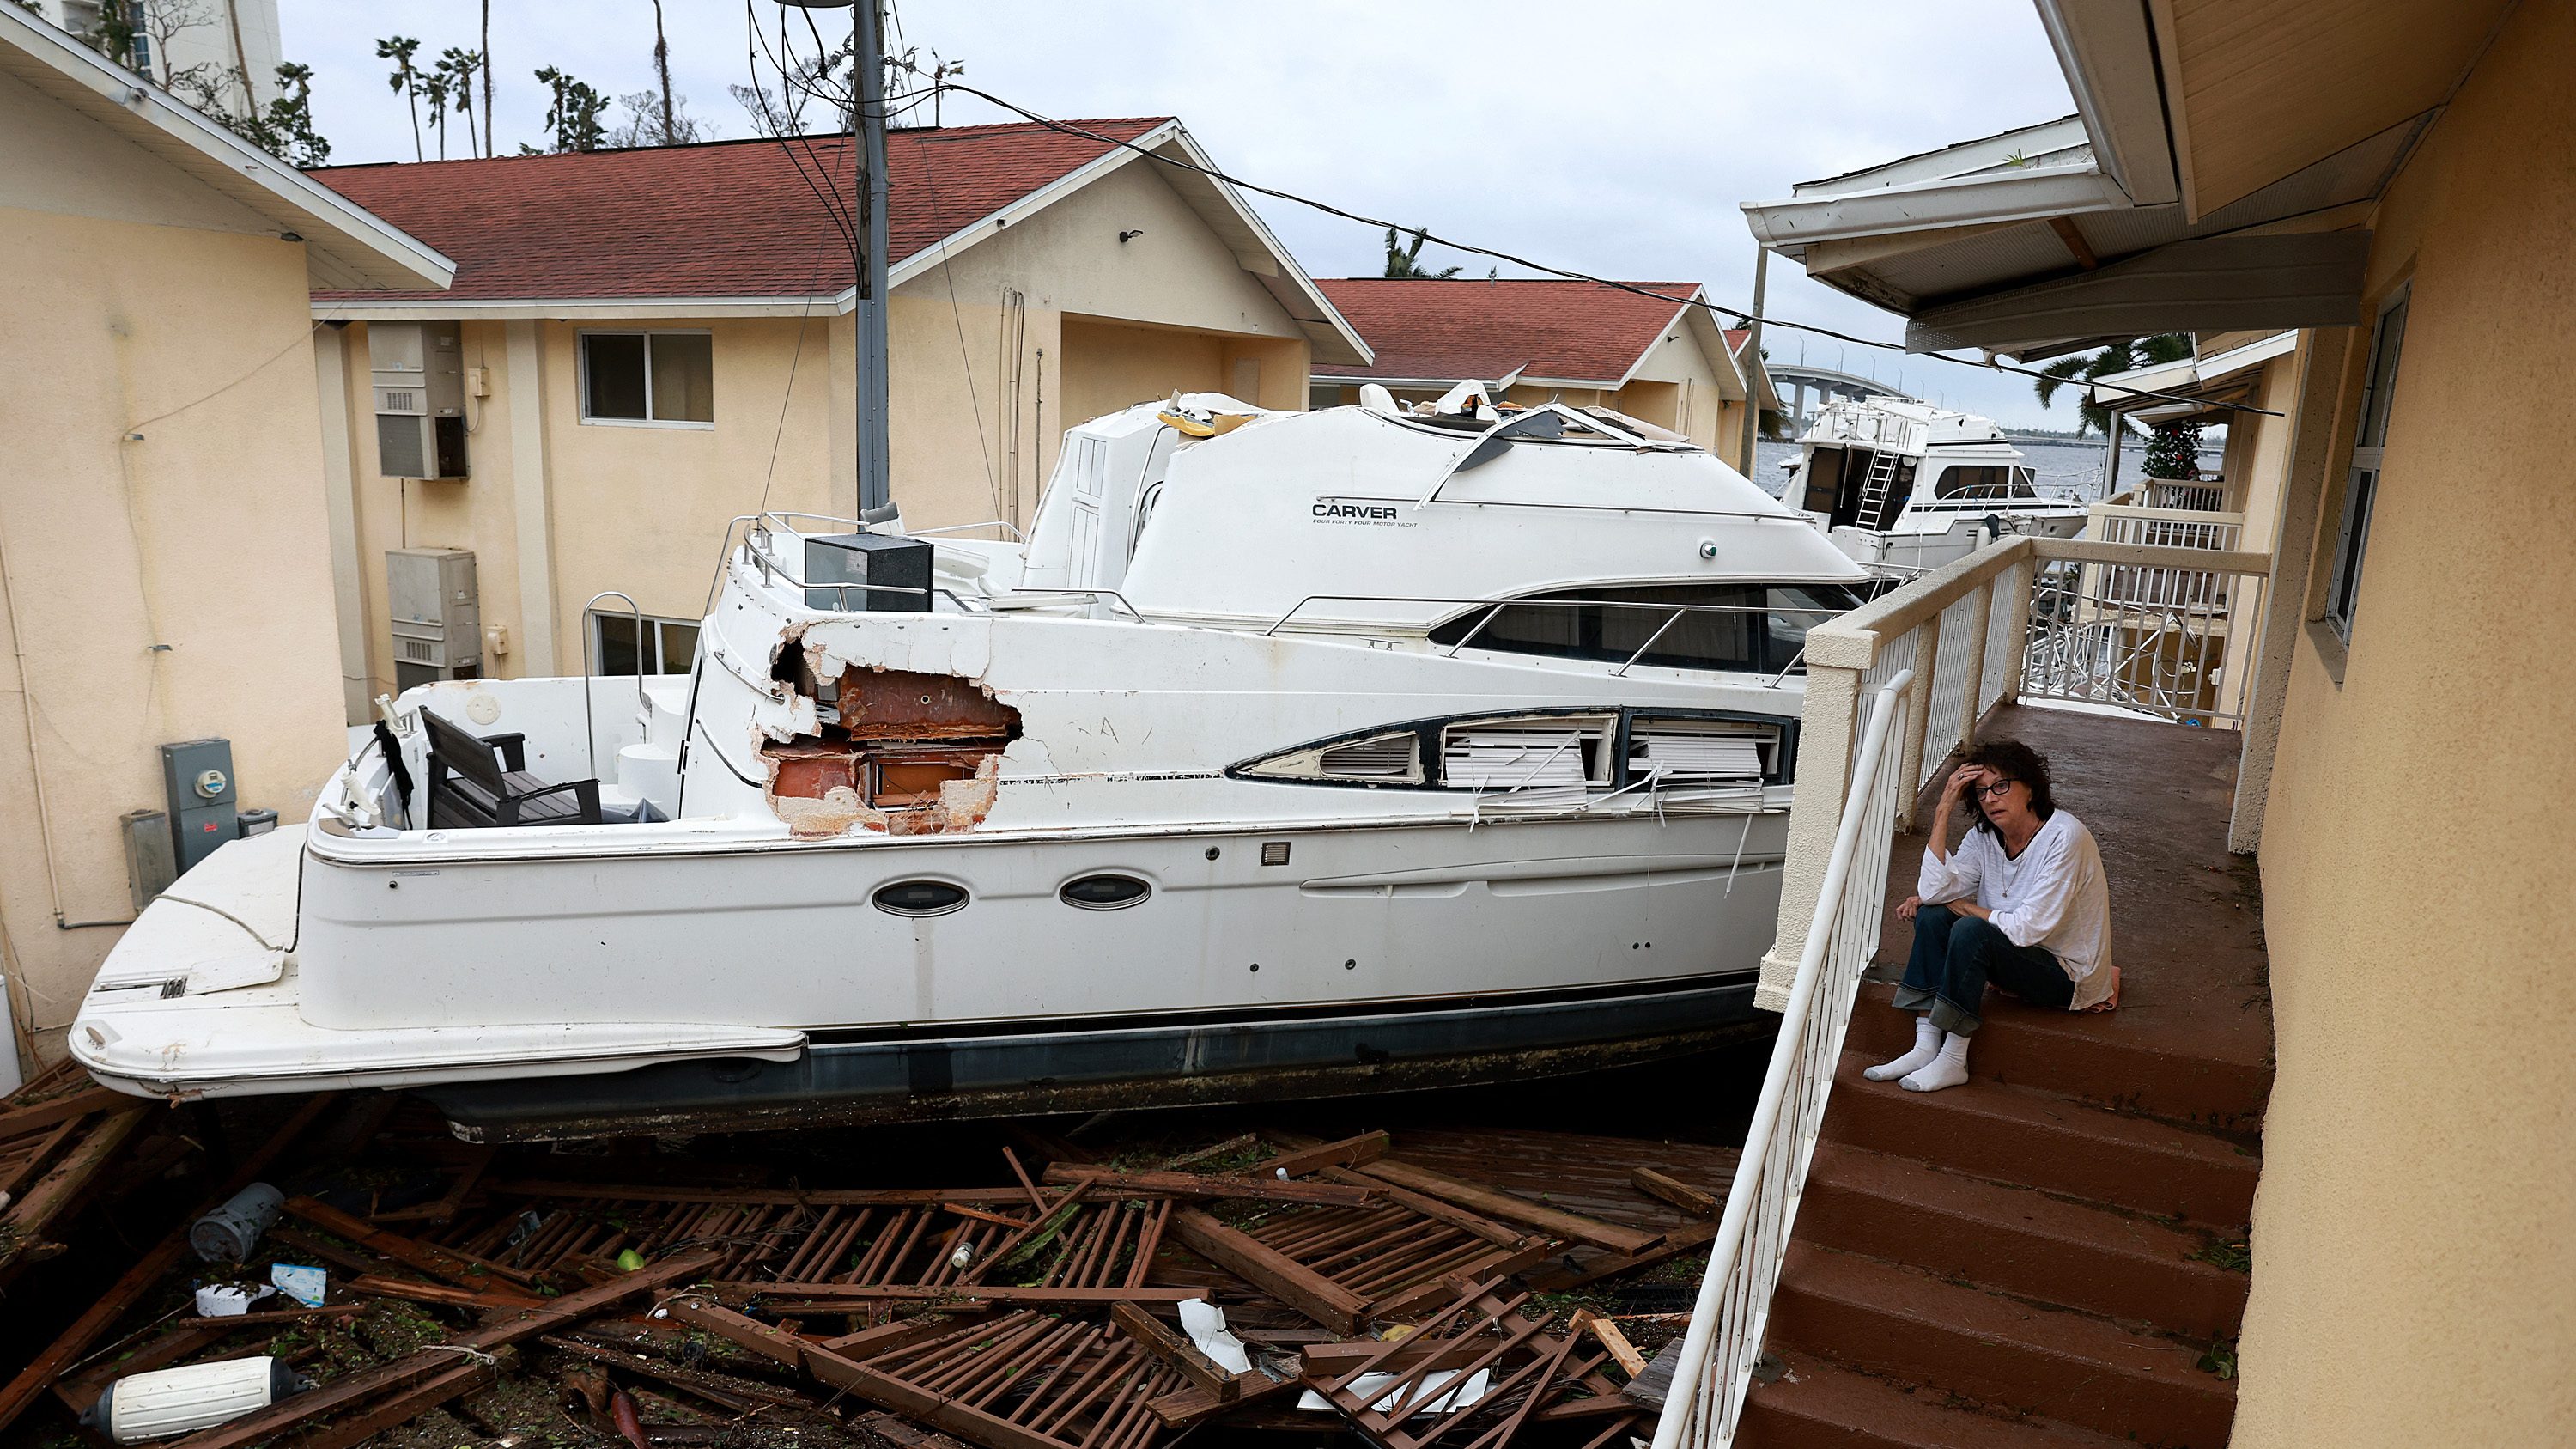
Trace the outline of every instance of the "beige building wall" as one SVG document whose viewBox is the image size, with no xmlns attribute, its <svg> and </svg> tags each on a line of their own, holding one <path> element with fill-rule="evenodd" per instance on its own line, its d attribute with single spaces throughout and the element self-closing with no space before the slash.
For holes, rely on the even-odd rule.
<svg viewBox="0 0 2576 1449">
<path fill-rule="evenodd" d="M 1145 162 L 1130 162 L 1024 220 L 939 256 L 894 288 L 888 317 L 894 494 L 910 527 L 942 527 L 1000 518 L 1026 528 L 1066 429 L 1115 409 L 1182 390 L 1232 391 L 1240 380 L 1255 380 L 1267 407 L 1302 408 L 1311 349 L 1301 327 L 1198 215 Z"/>
<path fill-rule="evenodd" d="M 604 590 L 624 590 L 649 616 L 694 621 L 701 615 L 728 521 L 764 508 L 846 516 L 856 512 L 853 319 L 820 310 L 811 316 L 464 321 L 464 366 L 483 370 L 484 389 L 468 403 L 469 480 L 453 482 L 387 479 L 378 471 L 365 322 L 350 322 L 315 351 L 345 399 L 347 426 L 331 477 L 350 499 L 367 699 L 394 689 L 384 554 L 396 547 L 455 547 L 475 552 L 490 677 L 580 672 L 587 600 Z M 1147 167 L 1130 164 L 894 287 L 888 315 L 893 492 L 911 528 L 1032 519 L 1064 428 L 1140 400 L 1251 383 L 1267 406 L 1302 407 L 1310 346 L 1297 324 L 1185 203 Z M 706 332 L 713 340 L 714 421 L 705 427 L 583 420 L 579 338 L 586 331 Z"/>
<path fill-rule="evenodd" d="M 582 322 L 469 320 L 460 325 L 465 367 L 485 369 L 487 396 L 467 400 L 469 478 L 463 481 L 401 480 L 380 475 L 371 410 L 366 323 L 351 323 L 342 334 L 342 384 L 350 419 L 345 476 L 354 499 L 370 697 L 394 689 L 385 554 L 394 548 L 453 547 L 474 551 L 485 635 L 484 674 L 500 679 L 581 671 L 585 603 L 603 590 L 623 590 L 647 615 L 695 621 L 703 612 L 721 537 L 731 518 L 763 508 L 847 514 L 851 498 L 835 491 L 834 444 L 830 318 L 819 314 L 802 323 L 795 317 Z M 703 427 L 584 421 L 581 415 L 579 337 L 590 330 L 709 333 L 713 341 L 714 422 Z M 552 659 L 533 650 L 524 554 L 542 549 L 551 581 Z M 523 330 L 540 376 L 533 392 L 513 373 L 510 331 Z M 523 478 L 521 460 L 543 460 Z M 513 446 L 529 431 L 532 451 Z"/>
<path fill-rule="evenodd" d="M 2566 104 L 2565 58 L 2576 53 L 2576 9 L 2525 5 L 2508 22 L 2378 209 L 2368 287 L 2375 299 L 2412 280 L 2410 315 L 2350 652 L 2299 642 L 2261 849 L 2279 1070 L 2268 1113 L 2234 1443 L 2241 1449 L 2324 1444 L 2406 1446 L 2563 1444 L 2576 1418 L 2576 1253 L 2575 969 L 2576 860 L 2576 599 L 2563 585 L 2576 534 L 2565 440 L 2576 433 L 2576 394 L 2558 383 L 2576 313 L 2568 267 L 2576 225 L 2576 111 Z M 2348 349 L 2318 549 L 2332 550 L 2367 339 Z"/>
<path fill-rule="evenodd" d="M 0 169 L 0 372 L 0 605 L 8 630 L 0 658 L 0 873 L 0 953 L 19 1025 L 51 1057 L 96 967 L 133 913 L 119 817 L 164 806 L 158 745 L 213 735 L 230 739 L 242 805 L 300 820 L 344 752 L 319 414 L 311 369 L 304 247 L 251 228 L 244 210 L 136 147 L 111 139 L 9 81 L 0 81 L 0 129 L 17 155 L 50 162 Z"/>
</svg>

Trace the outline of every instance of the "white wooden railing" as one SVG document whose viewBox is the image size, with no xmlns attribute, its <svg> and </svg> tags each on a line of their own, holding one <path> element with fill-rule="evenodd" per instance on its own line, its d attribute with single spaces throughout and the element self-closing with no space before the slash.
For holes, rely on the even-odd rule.
<svg viewBox="0 0 2576 1449">
<path fill-rule="evenodd" d="M 1911 825 L 1923 789 L 1954 751 L 1973 744 L 1985 714 L 2001 701 L 2054 699 L 2113 706 L 2127 713 L 2204 724 L 2220 720 L 2209 691 L 2250 679 L 2269 557 L 2236 551 L 2010 536 L 1808 632 L 1805 696 L 1777 938 L 1766 958 L 1756 1004 L 1783 1012 L 1782 1024 L 1657 1431 L 1653 1449 L 1722 1449 L 1733 1442 L 1862 972 L 1879 944 L 1893 836 Z M 2098 579 L 2127 572 L 2171 575 L 2182 597 L 2226 597 L 2232 609 L 2219 617 L 2189 605 L 2153 610 L 2103 597 Z M 2179 650 L 2191 638 L 2206 676 L 2175 689 L 2160 671 L 2194 657 Z M 2203 633 L 2173 634 L 2176 620 Z"/>
</svg>

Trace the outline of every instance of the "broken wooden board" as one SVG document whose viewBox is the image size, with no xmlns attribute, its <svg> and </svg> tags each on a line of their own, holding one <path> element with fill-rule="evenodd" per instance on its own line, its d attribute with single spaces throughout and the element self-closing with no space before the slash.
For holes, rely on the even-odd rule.
<svg viewBox="0 0 2576 1449">
<path fill-rule="evenodd" d="M 179 1227 L 142 1255 L 61 1334 L 0 1390 L 0 1428 L 5 1428 L 45 1392 L 52 1381 L 80 1358 L 142 1295 L 158 1285 L 188 1250 L 187 1230 L 197 1217 L 221 1205 L 267 1170 L 295 1139 L 337 1099 L 331 1095 L 311 1097 L 259 1149 L 241 1162 L 223 1185 L 180 1220 Z"/>
<path fill-rule="evenodd" d="M 1096 1196 L 1130 1195 L 1206 1199 L 1238 1199 L 1297 1204 L 1363 1206 L 1372 1199 L 1369 1187 L 1327 1183 L 1313 1183 L 1257 1177 L 1214 1177 L 1167 1171 L 1123 1173 L 1085 1165 L 1056 1163 L 1047 1168 L 1042 1179 L 1048 1183 L 1091 1186 Z"/>
<path fill-rule="evenodd" d="M 561 1296 L 540 1308 L 519 1311 L 458 1334 L 451 1341 L 369 1369 L 358 1370 L 263 1409 L 177 1440 L 175 1449 L 235 1449 L 262 1442 L 316 1417 L 364 1404 L 381 1394 L 413 1391 L 455 1372 L 457 1363 L 594 1315 L 633 1298 L 695 1279 L 722 1258 L 718 1251 L 700 1250 L 642 1268 L 616 1282 Z"/>
<path fill-rule="evenodd" d="M 1650 1167 L 1639 1166 L 1631 1170 L 1631 1183 L 1639 1190 L 1671 1204 L 1696 1217 L 1715 1218 L 1723 1212 L 1723 1198 L 1703 1191 Z"/>
<path fill-rule="evenodd" d="M 1022 1310 L 961 1325 L 858 1361 L 702 1300 L 683 1299 L 671 1305 L 673 1314 L 745 1348 L 798 1368 L 821 1382 L 987 1449 L 1143 1449 L 1169 1431 L 1147 1405 L 1183 1384 L 1178 1374 L 1123 1333 L 1105 1325 Z"/>
<path fill-rule="evenodd" d="M 1640 1254 L 1662 1242 L 1663 1234 L 1622 1226 L 1532 1201 L 1518 1195 L 1476 1184 L 1388 1157 L 1356 1169 L 1363 1175 L 1394 1184 L 1488 1216 L 1535 1227 L 1556 1236 L 1626 1254 Z"/>
<path fill-rule="evenodd" d="M 1172 1228 L 1183 1243 L 1219 1266 L 1231 1271 L 1322 1325 L 1344 1333 L 1356 1331 L 1367 1300 L 1244 1231 L 1224 1223 L 1199 1208 L 1176 1212 Z"/>
</svg>

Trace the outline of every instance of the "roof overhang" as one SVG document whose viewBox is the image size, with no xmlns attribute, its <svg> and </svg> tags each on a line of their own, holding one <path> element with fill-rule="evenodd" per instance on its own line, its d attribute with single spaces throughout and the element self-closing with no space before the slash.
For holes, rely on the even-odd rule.
<svg viewBox="0 0 2576 1449">
<path fill-rule="evenodd" d="M 889 268 L 890 289 L 926 273 L 950 257 L 1017 224 L 1123 166 L 1159 157 L 1155 171 L 1231 252 L 1239 265 L 1273 297 L 1309 340 L 1313 362 L 1365 366 L 1374 359 L 1371 350 L 1231 185 L 1212 174 L 1217 168 L 1178 121 L 1167 121 L 1126 145 L 1116 146 L 1092 161 L 906 257 Z M 855 305 L 855 288 L 841 295 L 842 310 Z"/>
<path fill-rule="evenodd" d="M 276 158 L 250 145 L 195 110 L 14 5 L 0 4 L 0 70 L 270 221 L 278 233 L 301 240 L 313 288 L 343 290 L 446 288 L 456 272 L 452 261 Z"/>
<path fill-rule="evenodd" d="M 554 320 L 570 321 L 749 318 L 830 315 L 850 311 L 848 290 L 840 294 L 822 293 L 807 297 L 558 298 L 450 301 L 409 297 L 381 300 L 356 298 L 314 299 L 310 314 L 318 320 L 386 321 L 407 320 Z"/>
<path fill-rule="evenodd" d="M 2371 209 L 2494 34 L 2511 0 L 2391 0 L 2356 12 L 2323 0 L 2253 0 L 2187 7 L 2156 0 L 2039 0 L 2040 17 L 2076 102 L 2078 115 L 1795 188 L 1788 199 L 1744 206 L 1753 233 L 1829 285 L 1909 317 L 1909 349 L 1975 348 L 2029 359 L 2148 333 L 2350 325 L 2360 322 Z M 2051 127 L 2081 132 L 2080 148 Z"/>
<path fill-rule="evenodd" d="M 2250 404 L 2259 390 L 2263 365 L 2295 352 L 2300 333 L 2290 329 L 2217 353 L 2105 375 L 2087 386 L 2088 401 L 2105 409 L 2150 424 L 2202 418 L 2227 412 L 2235 405 Z"/>
</svg>

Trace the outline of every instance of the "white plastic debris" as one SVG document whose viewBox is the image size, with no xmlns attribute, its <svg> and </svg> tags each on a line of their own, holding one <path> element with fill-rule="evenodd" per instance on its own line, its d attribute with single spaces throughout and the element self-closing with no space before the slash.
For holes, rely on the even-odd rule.
<svg viewBox="0 0 2576 1449">
<path fill-rule="evenodd" d="M 134 1374 L 110 1384 L 80 1417 L 80 1424 L 121 1444 L 179 1436 L 229 1421 L 312 1386 L 275 1357 L 257 1356 Z"/>
<path fill-rule="evenodd" d="M 1399 1391 L 1379 1393 L 1397 1386 L 1401 1375 L 1378 1372 L 1361 1375 L 1351 1386 L 1359 1395 L 1371 1396 L 1365 1407 L 1374 1411 L 1391 1411 L 1411 1397 L 1427 1390 L 1435 1394 L 1413 1412 L 1417 1416 L 1472 1406 L 1486 1395 L 1489 1385 L 1489 1371 L 1480 1369 L 1455 1388 L 1449 1387 L 1459 1376 L 1456 1370 L 1437 1370 L 1423 1376 L 1418 1382 L 1403 1385 Z M 1311 1389 L 1300 1395 L 1299 1409 L 1331 1411 L 1331 1403 Z"/>
<path fill-rule="evenodd" d="M 1202 1354 L 1231 1372 L 1242 1373 L 1250 1370 L 1251 1365 L 1245 1345 L 1227 1330 L 1223 1310 L 1204 1300 L 1193 1298 L 1179 1303 L 1179 1314 L 1183 1330 Z"/>
<path fill-rule="evenodd" d="M 324 1304 L 327 1288 L 327 1272 L 321 1267 L 275 1263 L 271 1269 L 271 1280 L 275 1288 L 306 1307 L 320 1307 Z"/>
<path fill-rule="evenodd" d="M 198 1317 L 220 1317 L 239 1316 L 247 1313 L 252 1304 L 275 1293 L 275 1288 L 255 1285 L 220 1283 L 198 1286 L 194 1292 Z"/>
</svg>

